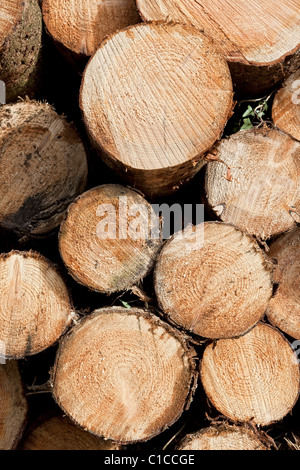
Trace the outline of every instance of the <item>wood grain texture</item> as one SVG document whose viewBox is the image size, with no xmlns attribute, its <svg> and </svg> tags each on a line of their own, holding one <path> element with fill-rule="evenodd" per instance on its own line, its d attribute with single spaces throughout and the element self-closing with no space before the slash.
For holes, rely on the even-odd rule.
<svg viewBox="0 0 300 470">
<path fill-rule="evenodd" d="M 65 220 L 61 225 L 59 237 L 59 247 L 62 258 L 69 272 L 77 282 L 95 291 L 107 294 L 129 289 L 145 277 L 152 269 L 162 242 L 159 219 L 149 203 L 137 192 L 120 185 L 103 185 L 91 189 L 77 198 L 69 208 Z"/>
<path fill-rule="evenodd" d="M 41 451 L 54 450 L 58 451 L 61 450 L 73 450 L 114 451 L 121 450 L 121 446 L 111 441 L 106 441 L 97 437 L 75 425 L 69 418 L 64 415 L 55 415 L 41 420 L 37 423 L 31 426 L 29 430 L 26 432 L 25 437 L 18 449 L 19 450 Z"/>
<path fill-rule="evenodd" d="M 229 338 L 243 334 L 255 325 L 263 316 L 272 295 L 272 268 L 265 255 L 259 248 L 255 241 L 233 226 L 224 224 L 207 222 L 187 229 L 183 234 L 180 232 L 166 242 L 161 251 L 155 269 L 154 283 L 157 300 L 161 309 L 173 323 L 191 333 L 208 338 Z"/>
<path fill-rule="evenodd" d="M 208 164 L 206 178 L 206 190 L 208 203 L 223 222 L 232 223 L 248 233 L 264 240 L 293 228 L 300 219 L 300 193 L 299 189 L 300 165 L 300 144 L 290 137 L 277 130 L 265 128 L 246 131 L 241 131 L 222 141 L 212 156 L 206 157 L 212 161 Z"/>
<path fill-rule="evenodd" d="M 194 28 L 182 25 L 149 23 L 130 27 L 106 39 L 88 64 L 83 77 L 80 98 L 80 103 L 88 133 L 96 148 L 104 150 L 103 160 L 132 185 L 140 189 L 149 197 L 170 193 L 194 175 L 205 163 L 201 157 L 221 136 L 225 125 L 231 113 L 233 102 L 232 83 L 227 63 L 215 49 L 210 40 Z"/>
<path fill-rule="evenodd" d="M 48 104 L 31 101 L 26 101 L 0 107 L 0 116 L 0 223 L 2 227 L 15 231 L 20 237 L 25 236 L 45 234 L 56 228 L 60 223 L 68 206 L 85 188 L 87 177 L 87 159 L 83 143 L 76 129 L 63 117 L 57 114 Z"/>
<path fill-rule="evenodd" d="M 292 74 L 285 82 L 280 90 L 276 93 L 273 104 L 272 111 L 272 117 L 273 121 L 276 126 L 296 139 L 300 141 L 300 67 L 299 70 Z"/>
<path fill-rule="evenodd" d="M 53 394 L 58 404 L 77 424 L 96 435 L 122 443 L 129 443 L 145 441 L 160 433 L 176 421 L 189 405 L 195 388 L 196 371 L 194 357 L 196 352 L 189 347 L 183 335 L 149 312 L 139 309 L 129 309 L 114 307 L 97 310 L 75 327 L 63 341 L 58 352 L 53 375 Z"/>
<path fill-rule="evenodd" d="M 52 38 L 67 51 L 75 56 L 89 57 L 95 52 L 103 40 L 106 36 L 126 27 L 133 24 L 139 23 L 141 20 L 137 9 L 135 0 L 91 0 L 87 1 L 79 0 L 44 0 L 42 4 L 43 17 L 47 31 Z"/>
<path fill-rule="evenodd" d="M 217 342 L 206 347 L 201 364 L 201 378 L 204 389 L 209 399 L 216 409 L 232 421 L 241 422 L 251 421 L 254 425 L 265 426 L 280 420 L 290 412 L 298 399 L 299 393 L 299 365 L 294 355 L 293 349 L 284 336 L 270 325 L 260 323 L 242 337 L 235 339 L 222 339 Z"/>
<path fill-rule="evenodd" d="M 288 232 L 280 237 L 270 245 L 269 256 L 276 260 L 274 276 L 274 280 L 278 285 L 276 292 L 269 305 L 267 311 L 267 315 L 270 322 L 284 332 L 294 338 L 300 340 L 300 260 L 300 230 L 297 226 L 293 231 Z"/>
<path fill-rule="evenodd" d="M 195 433 L 187 435 L 176 448 L 181 451 L 190 451 L 211 450 L 215 451 L 220 450 L 220 451 L 227 450 L 268 450 L 262 443 L 257 435 L 249 429 L 245 427 L 232 426 L 223 424 L 225 425 L 213 426 L 203 429 Z"/>
<path fill-rule="evenodd" d="M 39 353 L 54 344 L 70 325 L 74 315 L 71 305 L 69 294 L 62 278 L 54 265 L 49 261 L 36 252 L 21 252 L 14 251 L 0 256 L 0 339 L 5 346 L 5 357 L 17 359 Z"/>
<path fill-rule="evenodd" d="M 191 0 L 187 2 L 183 0 L 136 0 L 143 19 L 148 20 L 171 20 L 194 25 L 213 38 L 216 45 L 229 62 L 234 81 L 240 94 L 250 94 L 262 96 L 287 74 L 300 65 L 300 56 L 299 52 L 300 44 L 299 34 L 300 20 L 299 4 L 297 0 L 284 0 L 274 6 L 274 0 L 255 0 L 250 2 L 246 0 Z"/>
<path fill-rule="evenodd" d="M 10 450 L 15 449 L 21 438 L 24 429 L 28 411 L 28 404 L 24 394 L 24 391 L 17 361 L 10 361 L 0 365 L 0 400 L 1 404 L 0 411 L 0 450 Z"/>
</svg>

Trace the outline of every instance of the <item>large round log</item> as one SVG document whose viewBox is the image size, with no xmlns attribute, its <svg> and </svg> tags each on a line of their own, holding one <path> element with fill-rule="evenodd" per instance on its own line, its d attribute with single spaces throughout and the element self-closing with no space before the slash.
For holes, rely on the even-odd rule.
<svg viewBox="0 0 300 470">
<path fill-rule="evenodd" d="M 89 63 L 84 73 L 81 90 L 80 103 L 88 133 L 97 149 L 105 151 L 101 154 L 105 162 L 129 182 L 150 197 L 158 196 L 173 192 L 196 173 L 205 163 L 202 156 L 220 138 L 232 110 L 233 103 L 232 82 L 226 61 L 216 50 L 211 41 L 195 28 L 178 24 L 163 24 L 151 23 L 133 26 L 108 37 L 101 45 Z"/>
<path fill-rule="evenodd" d="M 300 141 L 300 67 L 296 72 L 289 76 L 289 77 L 278 91 L 275 96 L 272 109 L 272 118 L 275 125 L 283 131 L 289 134 L 296 139 Z"/>
<path fill-rule="evenodd" d="M 197 27 L 213 38 L 216 45 L 229 62 L 230 67 L 234 82 L 240 95 L 257 95 L 262 96 L 269 91 L 280 81 L 300 65 L 300 41 L 299 37 L 300 19 L 299 5 L 297 0 L 283 0 L 275 6 L 273 0 L 255 0 L 250 2 L 245 0 L 179 0 L 136 0 L 143 19 L 148 20 L 171 20 L 191 24 Z"/>
</svg>

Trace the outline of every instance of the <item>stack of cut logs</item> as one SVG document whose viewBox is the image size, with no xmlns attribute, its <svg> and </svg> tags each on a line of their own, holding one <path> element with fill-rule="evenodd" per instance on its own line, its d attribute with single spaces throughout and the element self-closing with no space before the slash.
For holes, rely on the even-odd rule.
<svg viewBox="0 0 300 470">
<path fill-rule="evenodd" d="M 0 449 L 45 450 L 112 450 L 149 448 L 174 450 L 261 450 L 295 448 L 299 430 L 300 355 L 296 355 L 300 344 L 300 116 L 300 0 L 267 0 L 89 0 L 0 0 L 0 79 L 7 95 L 0 98 Z M 175 203 L 182 209 L 187 199 L 194 207 L 203 202 L 205 219 L 165 232 L 167 222 L 163 209 Z M 244 102 L 254 109 L 261 102 L 269 104 L 269 111 L 253 114 L 257 120 L 251 128 L 233 129 Z"/>
</svg>

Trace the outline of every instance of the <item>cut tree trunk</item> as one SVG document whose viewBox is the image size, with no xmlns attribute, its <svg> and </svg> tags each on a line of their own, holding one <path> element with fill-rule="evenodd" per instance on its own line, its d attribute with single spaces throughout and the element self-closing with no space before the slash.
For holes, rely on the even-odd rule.
<svg viewBox="0 0 300 470">
<path fill-rule="evenodd" d="M 255 433 L 248 428 L 239 426 L 232 426 L 224 424 L 219 426 L 211 426 L 200 431 L 186 436 L 177 447 L 177 450 L 183 451 L 218 450 L 267 450 L 267 448 Z"/>
<path fill-rule="evenodd" d="M 206 347 L 203 356 L 201 366 L 201 380 L 207 396 L 214 407 L 226 417 L 235 422 L 249 422 L 261 426 L 266 426 L 283 418 L 292 410 L 299 396 L 299 364 L 289 343 L 281 333 L 270 325 L 260 323 L 244 336 L 234 339 L 222 339 Z"/>
<path fill-rule="evenodd" d="M 250 234 L 262 239 L 266 239 L 293 228 L 300 219 L 300 143 L 278 130 L 264 128 L 239 132 L 222 141 L 213 154 L 207 155 L 208 160 L 211 160 L 207 167 L 206 182 L 206 191 L 209 204 L 222 221 L 233 224 Z"/>
<path fill-rule="evenodd" d="M 4 357 L 17 359 L 39 353 L 54 344 L 70 325 L 74 315 L 71 305 L 69 294 L 63 280 L 56 267 L 49 261 L 36 252 L 21 252 L 14 251 L 0 256 L 0 340 L 5 352 Z"/>
<path fill-rule="evenodd" d="M 15 448 L 22 436 L 27 416 L 28 406 L 25 396 L 21 378 L 17 361 L 10 361 L 0 365 L 0 401 L 1 405 L 0 410 L 0 450 L 11 450 Z"/>
<path fill-rule="evenodd" d="M 195 28 L 182 25 L 149 23 L 130 27 L 106 39 L 89 63 L 85 71 L 81 88 L 80 103 L 87 129 L 92 141 L 99 150 L 103 150 L 102 159 L 132 185 L 144 192 L 147 196 L 154 197 L 173 192 L 182 184 L 194 175 L 205 163 L 202 156 L 221 136 L 225 125 L 232 111 L 233 99 L 231 76 L 226 61 L 215 49 L 211 41 Z"/>
<path fill-rule="evenodd" d="M 103 451 L 114 450 L 121 450 L 121 446 L 111 441 L 106 441 L 95 436 L 90 433 L 86 432 L 74 424 L 70 419 L 63 415 L 57 415 L 41 420 L 41 422 L 31 427 L 31 428 L 26 434 L 25 438 L 19 448 L 21 450 L 35 450 L 39 451 L 50 450 L 99 450 Z"/>
<path fill-rule="evenodd" d="M 176 421 L 190 404 L 196 385 L 195 351 L 189 346 L 184 336 L 154 315 L 144 310 L 113 307 L 98 310 L 86 318 L 65 337 L 59 349 L 53 373 L 53 394 L 58 404 L 66 414 L 82 427 L 100 437 L 122 443 L 143 442 L 160 433 Z"/>
<path fill-rule="evenodd" d="M 186 229 L 183 234 L 179 232 L 166 243 L 160 253 L 155 270 L 155 291 L 159 306 L 173 323 L 189 332 L 200 336 L 214 339 L 235 337 L 244 333 L 254 326 L 263 316 L 272 295 L 272 269 L 267 257 L 254 240 L 239 230 L 232 226 L 215 222 L 206 222 Z"/>
<path fill-rule="evenodd" d="M 42 14 L 37 0 L 1 0 L 0 11 L 0 80 L 5 81 L 7 94 L 6 98 L 7 102 L 14 101 L 20 96 L 28 95 L 32 98 L 35 92 L 39 87 L 41 58 L 42 34 Z"/>
<path fill-rule="evenodd" d="M 16 232 L 19 237 L 45 234 L 56 228 L 60 223 L 68 206 L 85 188 L 87 177 L 87 158 L 83 144 L 75 128 L 63 117 L 58 115 L 48 104 L 31 101 L 26 101 L 0 107 L 0 225 L 5 228 Z"/>
<path fill-rule="evenodd" d="M 68 210 L 66 219 L 61 225 L 59 240 L 59 247 L 62 258 L 69 272 L 77 282 L 95 291 L 108 294 L 129 289 L 145 277 L 152 269 L 162 242 L 159 217 L 155 213 L 150 204 L 137 192 L 120 185 L 108 185 L 93 188 L 77 198 Z"/>
<path fill-rule="evenodd" d="M 91 0 L 87 1 L 77 0 L 44 0 L 42 4 L 43 18 L 48 33 L 62 53 L 78 66 L 85 65 L 88 59 L 97 49 L 106 36 L 131 25 L 141 22 L 141 19 L 137 9 L 135 0 Z"/>
<path fill-rule="evenodd" d="M 262 96 L 273 88 L 279 82 L 300 65 L 300 42 L 299 38 L 300 18 L 299 4 L 297 0 L 283 0 L 274 6 L 274 0 L 255 0 L 250 2 L 246 0 L 188 0 L 137 0 L 137 5 L 144 20 L 159 20 L 178 21 L 191 24 L 202 30 L 208 35 L 212 37 L 216 45 L 228 61 L 236 88 L 240 95 L 255 95 Z"/>
<path fill-rule="evenodd" d="M 280 237 L 274 242 L 270 246 L 269 256 L 275 259 L 277 264 L 274 274 L 274 281 L 279 284 L 276 292 L 269 305 L 267 312 L 268 319 L 274 325 L 292 337 L 300 340 L 300 246 L 300 228 L 298 227 L 292 231 Z"/>
<path fill-rule="evenodd" d="M 300 141 L 300 67 L 299 70 L 290 76 L 283 85 L 283 86 L 276 94 L 274 100 L 272 111 L 272 115 L 273 121 L 276 126 L 296 139 Z"/>
</svg>

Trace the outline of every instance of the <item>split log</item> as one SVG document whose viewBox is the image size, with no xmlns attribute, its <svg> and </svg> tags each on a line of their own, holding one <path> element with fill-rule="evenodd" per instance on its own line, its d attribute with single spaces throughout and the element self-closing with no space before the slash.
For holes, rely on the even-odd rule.
<svg viewBox="0 0 300 470">
<path fill-rule="evenodd" d="M 283 335 L 270 325 L 260 323 L 244 336 L 234 339 L 222 339 L 206 347 L 201 364 L 201 378 L 204 389 L 210 401 L 219 412 L 234 422 L 249 422 L 261 426 L 266 426 L 282 419 L 292 410 L 299 396 L 299 364 L 294 355 L 292 347 Z"/>
<path fill-rule="evenodd" d="M 144 310 L 113 307 L 96 310 L 91 316 L 87 317 L 64 338 L 59 349 L 53 373 L 53 394 L 59 406 L 73 421 L 85 429 L 100 437 L 122 443 L 144 442 L 160 433 L 176 421 L 190 404 L 196 385 L 195 351 L 188 344 L 184 336 L 154 315 Z"/>
<path fill-rule="evenodd" d="M 151 197 L 170 193 L 194 175 L 205 163 L 202 156 L 221 136 L 232 109 L 233 104 L 232 81 L 226 61 L 216 50 L 211 41 L 195 28 L 183 25 L 149 23 L 130 27 L 106 39 L 88 64 L 83 77 L 80 98 L 80 103 L 88 133 L 98 150 L 104 150 L 103 160 L 132 185 Z"/>
<path fill-rule="evenodd" d="M 36 252 L 21 252 L 14 251 L 0 256 L 0 340 L 5 347 L 5 357 L 17 359 L 39 353 L 54 344 L 69 326 L 74 316 L 66 286 L 56 267 L 49 261 Z"/>
<path fill-rule="evenodd" d="M 0 107 L 0 225 L 5 228 L 16 232 L 19 237 L 25 237 L 44 234 L 56 228 L 60 223 L 68 206 L 84 189 L 87 178 L 87 158 L 83 144 L 77 131 L 63 116 L 59 116 L 48 104 L 31 101 L 26 101 Z"/>
<path fill-rule="evenodd" d="M 172 323 L 194 334 L 212 339 L 234 337 L 243 334 L 255 325 L 263 316 L 272 295 L 272 269 L 267 257 L 254 240 L 239 230 L 232 226 L 215 222 L 207 222 L 187 229 L 183 232 L 179 232 L 166 242 L 160 253 L 155 269 L 154 281 L 156 294 L 159 306 Z"/>
<path fill-rule="evenodd" d="M 272 109 L 272 118 L 275 125 L 282 130 L 298 140 L 300 140 L 300 69 L 290 76 L 283 85 L 283 87 L 276 93 Z"/>
<path fill-rule="evenodd" d="M 0 411 L 0 450 L 10 450 L 15 449 L 21 438 L 25 425 L 28 409 L 27 401 L 25 397 L 21 378 L 17 361 L 10 361 L 0 365 L 0 400 L 1 404 Z"/>
<path fill-rule="evenodd" d="M 230 223 L 261 239 L 266 239 L 291 229 L 300 221 L 300 143 L 278 130 L 265 128 L 239 132 L 222 141 L 213 154 L 206 157 L 212 161 L 207 165 L 206 184 L 206 190 L 208 203 L 223 222 Z"/>
<path fill-rule="evenodd" d="M 119 30 L 142 21 L 137 9 L 135 0 L 90 0 L 86 2 L 79 0 L 44 0 L 42 4 L 43 18 L 47 32 L 63 54 L 78 65 L 85 64 L 90 56 L 92 56 L 106 36 L 114 33 Z"/>
<path fill-rule="evenodd" d="M 71 276 L 79 283 L 95 291 L 108 294 L 129 289 L 141 280 L 151 271 L 162 242 L 159 219 L 149 203 L 137 192 L 120 185 L 109 184 L 93 188 L 78 197 L 68 209 L 66 218 L 61 225 L 59 237 L 59 247 L 61 256 Z"/>
<path fill-rule="evenodd" d="M 41 422 L 31 427 L 29 432 L 27 432 L 25 438 L 19 448 L 21 450 L 35 450 L 39 451 L 50 450 L 96 450 L 100 451 L 117 450 L 121 450 L 121 446 L 115 443 L 98 438 L 90 433 L 86 432 L 77 426 L 67 417 L 62 415 L 57 415 L 41 420 Z"/>
<path fill-rule="evenodd" d="M 35 91 L 38 86 L 40 70 L 42 38 L 42 14 L 37 0 L 1 0 L 0 11 L 0 80 L 5 81 L 7 94 L 6 98 L 7 102 L 15 101 L 18 97 L 27 95 L 33 97 Z"/>
<path fill-rule="evenodd" d="M 299 38 L 300 16 L 299 5 L 296 0 L 283 0 L 274 7 L 274 2 L 270 0 L 257 0 L 249 2 L 248 0 L 221 0 L 215 1 L 205 0 L 137 0 L 137 5 L 144 20 L 170 20 L 192 24 L 213 38 L 216 45 L 229 62 L 233 79 L 239 93 L 247 96 L 254 95 L 262 96 L 269 91 L 286 76 L 300 65 L 300 43 Z"/>
<path fill-rule="evenodd" d="M 276 265 L 274 273 L 274 281 L 279 284 L 274 296 L 271 300 L 266 313 L 270 322 L 287 334 L 296 339 L 300 340 L 300 280 L 299 276 L 300 268 L 300 228 L 298 227 L 292 231 L 280 237 L 274 242 L 270 246 L 269 256 L 276 260 Z"/>
<path fill-rule="evenodd" d="M 218 450 L 267 450 L 266 446 L 264 445 L 256 434 L 248 428 L 244 427 L 232 426 L 224 424 L 219 426 L 211 426 L 200 431 L 186 436 L 177 446 L 177 450 L 183 451 Z"/>
</svg>

